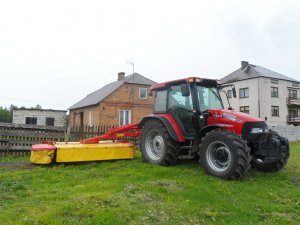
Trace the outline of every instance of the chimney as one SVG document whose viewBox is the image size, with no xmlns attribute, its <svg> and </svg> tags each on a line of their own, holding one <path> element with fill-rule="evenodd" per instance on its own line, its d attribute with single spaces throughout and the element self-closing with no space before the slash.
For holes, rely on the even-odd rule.
<svg viewBox="0 0 300 225">
<path fill-rule="evenodd" d="M 249 62 L 247 61 L 241 61 L 241 70 L 245 69 L 249 64 Z"/>
<path fill-rule="evenodd" d="M 124 80 L 125 74 L 124 72 L 123 72 L 119 72 L 118 75 L 118 81 L 122 80 L 123 78 Z"/>
</svg>

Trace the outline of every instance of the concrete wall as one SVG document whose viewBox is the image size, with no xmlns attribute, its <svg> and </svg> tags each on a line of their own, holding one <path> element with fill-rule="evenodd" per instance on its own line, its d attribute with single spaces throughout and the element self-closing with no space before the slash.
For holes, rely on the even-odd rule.
<svg viewBox="0 0 300 225">
<path fill-rule="evenodd" d="M 287 126 L 283 126 L 269 127 L 273 130 L 279 133 L 280 135 L 285 137 L 288 138 L 289 141 L 300 141 L 300 126 L 296 126 L 291 125 Z"/>
<path fill-rule="evenodd" d="M 28 109 L 18 109 L 13 111 L 13 123 L 20 124 L 26 124 L 26 117 L 30 117 L 37 118 L 37 123 L 36 125 L 46 126 L 46 118 L 54 118 L 54 126 L 61 127 L 67 126 L 66 125 L 66 112 L 68 111 L 52 110 L 48 110 Z"/>
<path fill-rule="evenodd" d="M 286 125 L 287 123 L 288 107 L 286 101 L 288 97 L 288 90 L 290 89 L 297 90 L 299 97 L 300 91 L 299 87 L 293 87 L 291 81 L 279 80 L 278 84 L 271 83 L 271 79 L 269 78 L 260 77 L 258 78 L 240 81 L 235 82 L 231 83 L 235 85 L 237 94 L 237 98 L 230 98 L 229 100 L 231 105 L 235 111 L 240 111 L 240 106 L 249 106 L 250 114 L 265 120 L 265 118 L 269 126 Z M 245 88 L 249 87 L 249 97 L 240 99 L 239 95 L 239 88 Z M 271 106 L 279 106 L 279 116 L 272 116 L 271 110 Z M 278 87 L 278 97 L 271 97 L 271 87 Z M 221 94 L 224 104 L 227 109 L 228 106 L 227 101 L 224 94 Z M 299 115 L 300 113 L 300 105 L 298 108 Z M 231 88 L 225 88 L 226 91 Z"/>
</svg>

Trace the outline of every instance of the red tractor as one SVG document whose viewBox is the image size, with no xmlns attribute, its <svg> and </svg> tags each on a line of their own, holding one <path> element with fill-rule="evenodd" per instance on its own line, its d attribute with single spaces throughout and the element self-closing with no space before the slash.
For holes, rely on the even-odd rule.
<svg viewBox="0 0 300 225">
<path fill-rule="evenodd" d="M 192 77 L 154 85 L 151 87 L 151 91 L 155 96 L 153 114 L 144 117 L 136 127 L 141 129 L 140 149 L 144 160 L 150 163 L 164 165 L 174 165 L 179 157 L 199 158 L 204 170 L 210 175 L 225 179 L 239 179 L 243 178 L 251 166 L 261 171 L 270 172 L 280 171 L 287 162 L 290 154 L 289 143 L 287 139 L 268 129 L 267 125 L 263 120 L 247 114 L 233 111 L 231 108 L 225 111 L 219 92 L 224 87 L 215 80 Z M 232 85 L 233 96 L 236 96 L 235 88 Z"/>
</svg>

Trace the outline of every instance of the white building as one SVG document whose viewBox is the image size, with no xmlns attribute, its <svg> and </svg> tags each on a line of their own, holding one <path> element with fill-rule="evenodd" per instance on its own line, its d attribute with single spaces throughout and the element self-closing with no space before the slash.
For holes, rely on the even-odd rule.
<svg viewBox="0 0 300 225">
<path fill-rule="evenodd" d="M 300 82 L 294 79 L 272 71 L 260 66 L 251 64 L 242 60 L 240 68 L 221 79 L 222 84 L 234 84 L 236 89 L 237 98 L 233 98 L 231 88 L 224 89 L 228 95 L 230 104 L 234 110 L 244 112 L 263 119 L 271 126 L 291 124 L 300 125 L 300 98 L 298 98 L 300 90 Z M 222 95 L 224 106 L 228 107 L 227 101 L 225 95 Z"/>
<path fill-rule="evenodd" d="M 60 110 L 42 109 L 14 109 L 13 112 L 13 123 L 20 124 L 38 125 L 41 126 L 53 126 L 62 127 L 66 126 L 66 115 L 67 111 Z"/>
</svg>

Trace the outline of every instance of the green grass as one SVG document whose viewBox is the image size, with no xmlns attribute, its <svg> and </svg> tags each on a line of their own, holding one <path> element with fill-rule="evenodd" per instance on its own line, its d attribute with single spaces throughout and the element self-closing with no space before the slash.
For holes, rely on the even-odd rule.
<svg viewBox="0 0 300 225">
<path fill-rule="evenodd" d="M 197 162 L 189 161 L 173 167 L 164 167 L 143 163 L 139 153 L 137 158 L 129 161 L 97 162 L 70 165 L 62 164 L 51 166 L 31 166 L 28 157 L 19 158 L 5 157 L 0 159 L 0 224 L 137 224 L 180 224 L 184 225 L 195 224 L 300 224 L 300 142 L 291 144 L 291 155 L 288 165 L 278 173 L 261 173 L 253 170 L 241 181 L 226 181 L 207 176 Z"/>
</svg>

